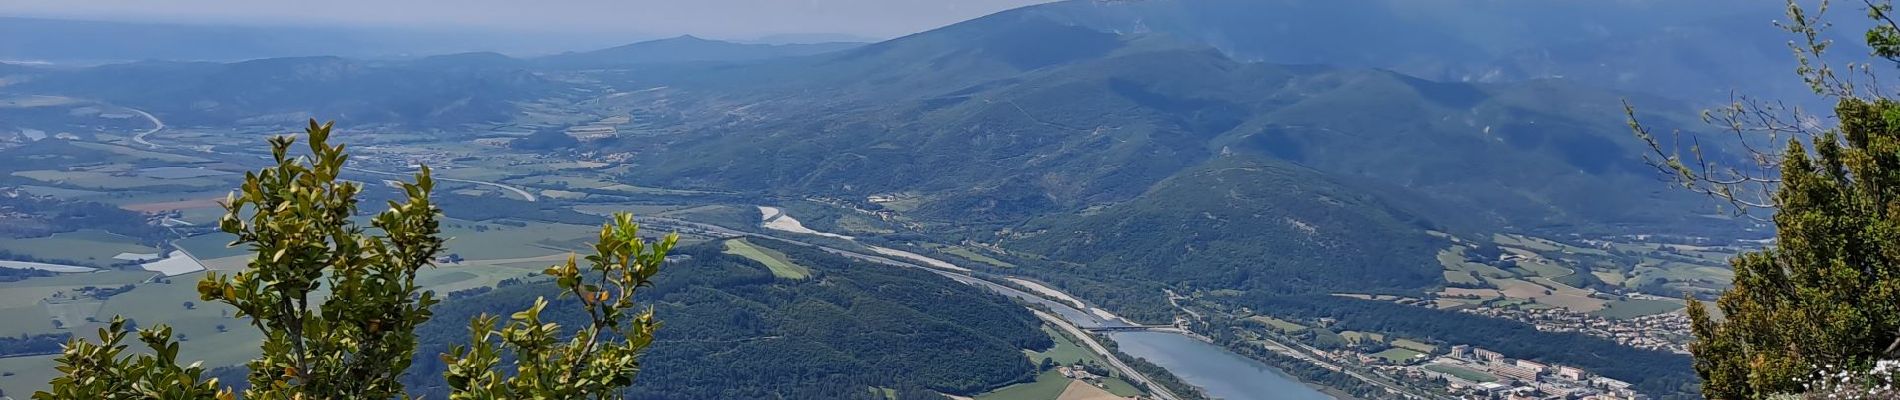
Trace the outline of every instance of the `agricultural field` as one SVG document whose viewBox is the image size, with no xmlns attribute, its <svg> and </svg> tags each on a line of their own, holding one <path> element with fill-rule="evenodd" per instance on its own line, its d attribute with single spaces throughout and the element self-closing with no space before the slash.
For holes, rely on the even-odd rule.
<svg viewBox="0 0 1900 400">
<path fill-rule="evenodd" d="M 121 253 L 156 253 L 158 249 L 138 244 L 136 239 L 99 230 L 80 230 L 54 234 L 48 237 L 0 240 L 0 250 L 45 259 L 67 260 L 91 264 L 94 267 L 103 267 L 120 262 L 112 258 Z"/>
<path fill-rule="evenodd" d="M 1287 333 L 1297 333 L 1302 332 L 1308 329 L 1306 326 L 1296 323 L 1262 315 L 1263 316 L 1254 316 L 1247 319 L 1262 324 L 1277 330 Z"/>
<path fill-rule="evenodd" d="M 734 239 L 725 241 L 725 253 L 745 257 L 766 266 L 774 275 L 781 278 L 799 280 L 806 279 L 811 276 L 811 270 L 807 267 L 791 262 L 784 254 L 772 249 L 751 244 L 744 239 Z"/>
<path fill-rule="evenodd" d="M 581 249 L 597 237 L 599 227 L 595 226 L 529 221 L 512 221 L 522 226 L 454 219 L 443 219 L 443 236 L 449 237 L 446 253 L 456 254 L 468 260 L 514 259 L 566 253 Z"/>
<path fill-rule="evenodd" d="M 1581 245 L 1522 235 L 1500 234 L 1491 238 L 1511 264 L 1505 269 L 1467 260 L 1466 252 L 1479 247 L 1446 235 L 1454 244 L 1438 254 L 1446 284 L 1458 286 L 1442 289 L 1435 306 L 1441 308 L 1468 307 L 1474 299 L 1488 301 L 1491 307 L 1562 308 L 1578 312 L 1600 312 L 1616 304 L 1616 310 L 1603 312 L 1625 318 L 1672 311 L 1679 307 L 1629 299 L 1616 293 L 1639 292 L 1670 296 L 1683 292 L 1714 293 L 1726 288 L 1733 274 L 1724 265 L 1740 249 L 1725 247 L 1586 241 Z M 1490 301 L 1498 296 L 1522 301 Z"/>
<path fill-rule="evenodd" d="M 1103 359 L 1096 354 L 1077 343 L 1068 336 L 1059 332 L 1048 326 L 1043 326 L 1042 330 L 1050 336 L 1055 344 L 1052 348 L 1042 351 L 1023 350 L 1032 363 L 1038 363 L 1045 358 L 1051 359 L 1055 362 L 1062 365 L 1071 365 L 1081 362 L 1104 363 Z"/>
<path fill-rule="evenodd" d="M 1685 306 L 1683 302 L 1671 300 L 1634 299 L 1622 300 L 1609 303 L 1604 308 L 1592 313 L 1601 316 L 1616 319 L 1627 319 L 1650 315 L 1672 312 L 1680 310 Z"/>
<path fill-rule="evenodd" d="M 983 394 L 973 397 L 978 400 L 1057 400 L 1066 391 L 1071 380 L 1061 375 L 1058 371 L 1052 370 L 1040 373 L 1034 381 L 1007 386 L 988 393 Z"/>
</svg>

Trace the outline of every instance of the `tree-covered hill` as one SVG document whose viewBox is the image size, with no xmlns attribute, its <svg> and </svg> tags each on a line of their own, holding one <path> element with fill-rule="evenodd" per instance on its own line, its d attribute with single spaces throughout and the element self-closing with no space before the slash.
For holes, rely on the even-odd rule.
<svg viewBox="0 0 1900 400">
<path fill-rule="evenodd" d="M 628 399 L 873 399 L 871 387 L 893 388 L 913 394 L 935 392 L 970 395 L 1030 378 L 1036 371 L 1020 350 L 1052 346 L 1033 314 L 1003 297 L 925 272 L 845 259 L 808 248 L 755 240 L 785 253 L 796 263 L 813 267 L 811 279 L 789 280 L 774 277 L 766 267 L 741 257 L 723 254 L 719 242 L 675 250 L 687 259 L 673 263 L 654 288 L 641 294 L 664 323 Z M 555 292 L 547 284 L 529 283 L 502 287 L 491 292 L 439 305 L 434 318 L 417 332 L 424 341 L 409 386 L 418 394 L 439 397 L 441 363 L 434 358 L 446 345 L 466 341 L 466 320 L 482 312 L 501 313 Z M 569 325 L 581 315 L 564 311 L 570 298 L 556 300 L 542 318 Z"/>
<path fill-rule="evenodd" d="M 1161 33 L 1219 48 L 1236 59 L 1281 64 L 1310 64 L 1387 69 L 1441 81 L 1506 82 L 1552 78 L 1672 96 L 1705 104 L 1725 101 L 1734 89 L 1747 94 L 1801 98 L 1811 94 L 1806 86 L 1784 78 L 1793 68 L 1785 43 L 1792 38 L 1769 22 L 1786 18 L 1782 1 L 1732 2 L 1715 0 L 1553 1 L 1358 0 L 1328 1 L 1187 0 L 1125 1 L 1071 0 L 1013 10 L 1103 31 L 1125 33 Z M 1843 46 L 1860 47 L 1858 29 L 1848 26 L 1827 35 Z M 1865 55 L 1864 47 L 1837 52 L 1844 55 Z"/>
<path fill-rule="evenodd" d="M 1433 286 L 1440 280 L 1440 268 L 1429 257 L 1437 241 L 1424 233 L 1431 223 L 1395 207 L 1388 201 L 1308 169 L 1283 162 L 1244 156 L 1221 157 L 1170 178 L 1134 200 L 1082 214 L 1047 217 L 1028 223 L 1021 238 L 1004 242 L 1007 247 L 1083 265 L 1093 272 L 1124 278 L 1180 283 L 1196 289 L 1252 288 L 1285 293 L 1309 293 L 1346 288 L 1363 291 L 1409 292 Z"/>
<path fill-rule="evenodd" d="M 1697 198 L 1661 189 L 1622 126 L 1618 99 L 1627 94 L 1553 81 L 1495 84 L 1439 83 L 1387 71 L 1237 62 L 1218 51 L 1160 35 L 1107 36 L 1032 14 L 1006 13 L 833 55 L 701 71 L 667 96 L 669 101 L 695 102 L 697 116 L 660 141 L 669 150 L 634 160 L 645 167 L 629 178 L 661 185 L 861 197 L 890 192 L 922 192 L 928 197 L 916 216 L 946 221 L 1009 224 L 1044 214 L 1068 212 L 1130 200 L 1164 179 L 1225 152 L 1263 154 L 1323 171 L 1410 189 L 1414 195 L 1462 207 L 1460 219 L 1530 229 L 1654 228 L 1671 226 Z M 1656 119 L 1693 127 L 1687 106 L 1641 96 L 1658 111 Z M 823 83 L 833 74 L 864 79 L 831 87 Z M 1039 49 L 1053 51 L 1029 62 L 1011 57 Z"/>
</svg>

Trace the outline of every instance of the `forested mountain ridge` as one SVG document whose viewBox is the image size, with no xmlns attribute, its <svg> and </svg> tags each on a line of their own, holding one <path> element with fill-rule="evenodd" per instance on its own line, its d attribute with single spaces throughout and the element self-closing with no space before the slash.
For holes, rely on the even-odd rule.
<svg viewBox="0 0 1900 400">
<path fill-rule="evenodd" d="M 1562 0 L 1541 2 L 1361 0 L 1322 2 L 1222 0 L 1095 1 L 1073 0 L 1028 7 L 1014 11 L 1119 34 L 1161 33 L 1216 47 L 1238 60 L 1283 64 L 1311 64 L 1390 69 L 1414 76 L 1441 81 L 1506 82 L 1540 79 L 1563 79 L 1625 90 L 1676 96 L 1702 105 L 1723 103 L 1732 92 L 1795 99 L 1810 97 L 1811 91 L 1796 80 L 1784 79 L 1794 66 L 1783 43 L 1792 38 L 1769 22 L 1786 18 L 1782 2 L 1664 1 L 1649 0 L 1615 1 Z M 1861 21 L 1840 21 L 1850 25 L 1826 35 L 1846 47 L 1836 53 L 1847 58 L 1867 53 L 1854 36 Z"/>
<path fill-rule="evenodd" d="M 630 178 L 672 186 L 755 188 L 784 193 L 819 192 L 855 197 L 912 190 L 939 195 L 924 204 L 919 215 L 936 218 L 1003 222 L 1129 200 L 1160 180 L 1226 151 L 1258 152 L 1333 174 L 1355 175 L 1465 207 L 1488 224 L 1532 229 L 1596 224 L 1659 227 L 1677 214 L 1644 205 L 1684 206 L 1694 198 L 1649 185 L 1657 178 L 1639 159 L 1615 106 L 1624 94 L 1551 81 L 1498 84 L 1442 83 L 1376 70 L 1242 63 L 1213 50 L 1162 36 L 1102 36 L 1031 15 L 999 15 L 833 55 L 703 71 L 693 77 L 654 77 L 650 84 L 675 84 L 663 96 L 710 113 L 663 139 L 672 151 L 634 160 L 646 167 Z M 1693 128 L 1687 106 L 1640 95 L 1659 112 L 1653 118 Z M 1011 61 L 1007 54 L 1022 46 L 1063 49 L 1075 56 Z M 825 78 L 861 73 L 862 81 L 825 89 Z M 1049 39 L 1049 32 L 1065 32 L 1069 41 Z M 730 163 L 733 159 L 768 159 L 774 162 Z M 979 26 L 988 36 L 963 35 Z M 797 83 L 747 85 L 748 81 Z M 646 101 L 639 95 L 621 101 Z"/>
</svg>

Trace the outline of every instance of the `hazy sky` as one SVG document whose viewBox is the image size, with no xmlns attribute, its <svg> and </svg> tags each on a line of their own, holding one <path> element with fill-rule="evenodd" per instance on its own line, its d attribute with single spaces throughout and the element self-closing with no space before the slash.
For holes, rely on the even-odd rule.
<svg viewBox="0 0 1900 400">
<path fill-rule="evenodd" d="M 0 15 L 77 18 L 111 20 L 276 24 L 345 23 L 376 26 L 467 27 L 554 32 L 640 33 L 658 35 L 690 34 L 728 38 L 742 38 L 791 33 L 837 33 L 883 38 L 912 33 L 1044 0 L 432 0 L 334 0 L 321 2 L 270 0 L 0 0 Z"/>
</svg>

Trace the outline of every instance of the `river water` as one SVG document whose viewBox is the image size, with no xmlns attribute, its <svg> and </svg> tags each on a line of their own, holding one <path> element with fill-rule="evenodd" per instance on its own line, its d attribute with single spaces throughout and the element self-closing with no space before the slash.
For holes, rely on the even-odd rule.
<svg viewBox="0 0 1900 400">
<path fill-rule="evenodd" d="M 1187 383 L 1201 388 L 1210 397 L 1226 400 L 1328 400 L 1333 398 L 1262 363 L 1228 351 L 1220 347 L 1178 334 L 1161 332 L 1121 332 L 1109 334 L 1123 352 L 1135 357 L 1143 358 L 1167 370 Z"/>
</svg>

